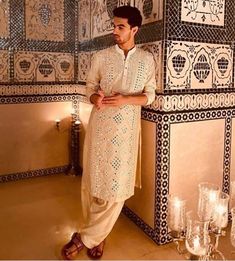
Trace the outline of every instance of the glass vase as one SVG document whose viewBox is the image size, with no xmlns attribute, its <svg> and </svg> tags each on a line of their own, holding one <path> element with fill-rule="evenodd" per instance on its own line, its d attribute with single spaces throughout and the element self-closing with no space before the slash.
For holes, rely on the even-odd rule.
<svg viewBox="0 0 235 261">
<path fill-rule="evenodd" d="M 215 207 L 219 197 L 220 190 L 218 186 L 210 183 L 204 182 L 199 184 L 199 192 L 198 211 L 198 216 L 201 222 L 202 221 L 210 221 L 212 218 Z"/>
<path fill-rule="evenodd" d="M 186 225 L 187 223 L 186 239 L 185 244 L 188 251 L 194 256 L 198 256 L 201 258 L 207 255 L 209 248 L 210 241 L 209 232 L 209 221 L 200 221 L 198 216 L 195 212 L 191 211 L 188 211 L 186 215 Z"/>
<path fill-rule="evenodd" d="M 168 199 L 168 224 L 169 228 L 171 231 L 171 235 L 174 237 L 180 237 L 180 236 L 185 230 L 186 224 L 185 213 L 186 205 L 186 201 L 176 196 L 170 195 Z"/>
</svg>

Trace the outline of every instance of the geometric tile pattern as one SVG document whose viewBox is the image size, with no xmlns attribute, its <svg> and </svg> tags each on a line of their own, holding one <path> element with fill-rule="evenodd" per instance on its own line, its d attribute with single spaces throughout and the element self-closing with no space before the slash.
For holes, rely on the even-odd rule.
<svg viewBox="0 0 235 261">
<path fill-rule="evenodd" d="M 51 175 L 62 174 L 66 173 L 69 169 L 69 165 L 67 165 L 63 166 L 55 167 L 51 168 L 35 170 L 24 172 L 9 174 L 4 175 L 0 175 L 0 183 L 4 183 L 7 182 L 20 180 L 34 177 L 38 177 Z"/>
<path fill-rule="evenodd" d="M 91 22 L 90 16 L 91 18 L 90 11 L 90 4 L 91 6 L 90 0 L 80 0 L 78 3 L 78 38 L 79 42 L 85 41 L 90 39 L 90 20 Z"/>
<path fill-rule="evenodd" d="M 64 0 L 25 0 L 25 17 L 26 35 L 26 39 L 36 40 L 59 41 L 64 41 Z"/>
<path fill-rule="evenodd" d="M 224 166 L 223 191 L 229 191 L 229 168 L 227 168 L 230 162 L 231 154 L 227 144 L 231 144 L 231 124 L 229 118 L 235 118 L 235 109 L 201 111 L 193 112 L 177 112 L 166 114 L 159 113 L 144 109 L 142 111 L 142 119 L 148 120 L 156 123 L 156 131 L 157 135 L 156 140 L 156 161 L 155 184 L 155 192 L 154 229 L 150 228 L 141 218 L 126 207 L 122 211 L 131 219 L 149 236 L 157 243 L 161 245 L 169 242 L 172 239 L 169 235 L 167 221 L 167 210 L 169 190 L 170 171 L 169 167 L 170 159 L 170 129 L 172 124 L 189 122 L 214 120 L 221 119 L 225 119 L 226 125 L 224 145 L 224 153 L 225 157 Z"/>
<path fill-rule="evenodd" d="M 34 52 L 30 52 L 20 51 L 14 54 L 14 67 L 15 71 L 14 80 L 16 82 L 49 82 L 72 81 L 74 78 L 74 57 L 72 54 L 58 53 Z"/>
<path fill-rule="evenodd" d="M 221 92 L 219 93 L 197 93 L 199 94 L 194 93 L 190 94 L 188 93 L 184 94 L 180 94 L 168 95 L 166 94 L 162 95 L 158 94 L 155 101 L 150 105 L 145 107 L 155 111 L 167 112 L 186 111 L 196 111 L 214 109 L 228 108 L 235 107 L 235 92 Z"/>
<path fill-rule="evenodd" d="M 187 0 L 182 0 L 181 11 L 181 20 L 183 21 L 197 23 L 213 25 L 222 26 L 224 25 L 225 5 L 225 0 L 210 1 L 200 0 L 193 1 Z"/>
<path fill-rule="evenodd" d="M 167 46 L 167 61 L 166 84 L 166 90 L 181 89 L 200 89 L 223 88 L 233 87 L 232 86 L 233 50 L 230 45 L 223 45 L 203 43 L 175 41 L 168 41 Z"/>
<path fill-rule="evenodd" d="M 36 98 L 38 94 L 40 98 L 42 94 L 43 95 L 60 95 L 75 94 L 79 94 L 78 99 L 83 102 L 84 102 L 88 101 L 85 95 L 86 91 L 84 85 L 74 84 L 53 84 L 53 83 L 49 85 L 47 84 L 26 84 L 28 85 L 22 84 L 0 85 L 0 99 L 4 97 L 5 96 L 9 98 L 12 96 L 16 96 L 34 95 Z M 62 98 L 64 96 L 60 96 L 62 100 Z"/>
<path fill-rule="evenodd" d="M 9 58 L 8 51 L 6 50 L 0 50 L 0 82 L 5 83 L 3 82 L 8 82 L 9 80 Z"/>
<path fill-rule="evenodd" d="M 5 38 L 9 37 L 9 0 L 4 0 L 6 1 L 0 1 L 0 32 L 0 37 L 5 37 Z"/>
</svg>

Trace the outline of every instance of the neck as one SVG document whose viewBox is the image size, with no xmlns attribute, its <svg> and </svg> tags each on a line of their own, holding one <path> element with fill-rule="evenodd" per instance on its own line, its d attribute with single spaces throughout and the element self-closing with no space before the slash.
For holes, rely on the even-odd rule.
<svg viewBox="0 0 235 261">
<path fill-rule="evenodd" d="M 118 45 L 120 49 L 121 49 L 125 52 L 124 53 L 126 57 L 129 51 L 130 50 L 135 47 L 135 43 L 133 42 L 131 43 L 126 43 Z"/>
</svg>

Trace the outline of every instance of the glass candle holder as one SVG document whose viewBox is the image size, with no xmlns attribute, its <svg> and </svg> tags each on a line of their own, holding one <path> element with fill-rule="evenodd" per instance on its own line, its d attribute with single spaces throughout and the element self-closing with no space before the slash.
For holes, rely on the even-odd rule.
<svg viewBox="0 0 235 261">
<path fill-rule="evenodd" d="M 207 255 L 209 248 L 210 241 L 209 232 L 209 221 L 200 221 L 198 217 L 195 212 L 191 211 L 188 211 L 186 215 L 187 230 L 186 235 L 186 239 L 185 244 L 188 251 L 193 255 L 202 257 L 203 256 Z"/>
<path fill-rule="evenodd" d="M 212 225 L 214 228 L 215 229 L 220 231 L 221 229 L 226 227 L 228 223 L 228 209 L 229 199 L 229 195 L 223 192 L 220 192 L 219 197 L 217 201 L 217 203 L 214 209 L 212 220 Z"/>
<path fill-rule="evenodd" d="M 185 231 L 186 224 L 185 213 L 186 205 L 186 201 L 176 196 L 170 195 L 168 199 L 168 225 L 171 231 L 172 236 L 175 237 L 180 236 L 181 233 Z"/>
<path fill-rule="evenodd" d="M 220 190 L 218 186 L 210 183 L 205 182 L 199 184 L 199 192 L 198 211 L 198 216 L 201 222 L 202 221 L 208 221 L 212 218 L 215 206 L 218 199 Z"/>
<path fill-rule="evenodd" d="M 231 231 L 230 238 L 232 246 L 235 247 L 235 208 L 234 206 L 231 210 L 232 220 Z"/>
</svg>

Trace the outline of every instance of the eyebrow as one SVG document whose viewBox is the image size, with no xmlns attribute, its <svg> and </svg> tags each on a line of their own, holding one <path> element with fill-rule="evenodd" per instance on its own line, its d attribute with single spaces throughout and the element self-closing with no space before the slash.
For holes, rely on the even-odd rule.
<svg viewBox="0 0 235 261">
<path fill-rule="evenodd" d="M 116 25 L 113 23 L 114 26 L 118 26 L 127 27 L 126 25 L 122 24 L 118 24 Z"/>
</svg>

